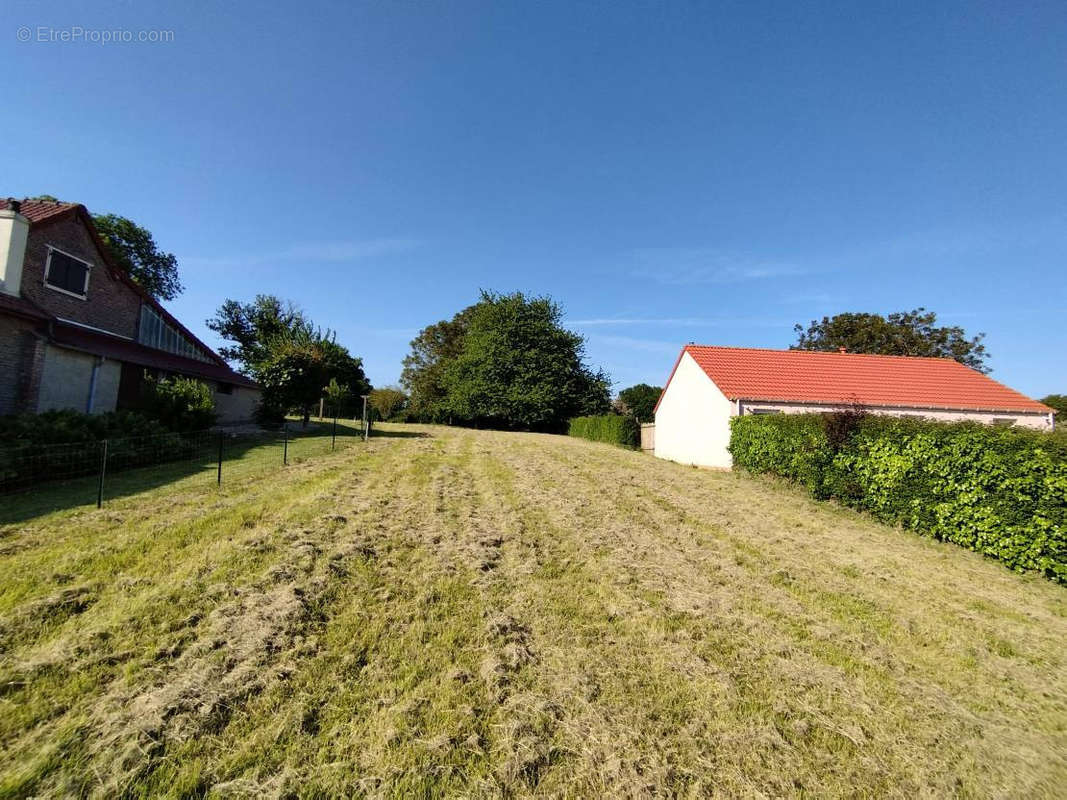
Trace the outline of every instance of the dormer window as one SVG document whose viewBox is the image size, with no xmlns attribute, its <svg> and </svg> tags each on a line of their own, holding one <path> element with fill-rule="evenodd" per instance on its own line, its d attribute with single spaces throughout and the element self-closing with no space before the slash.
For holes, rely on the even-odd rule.
<svg viewBox="0 0 1067 800">
<path fill-rule="evenodd" d="M 83 299 L 86 299 L 91 264 L 54 248 L 49 247 L 44 279 L 45 285 L 54 290 Z"/>
</svg>

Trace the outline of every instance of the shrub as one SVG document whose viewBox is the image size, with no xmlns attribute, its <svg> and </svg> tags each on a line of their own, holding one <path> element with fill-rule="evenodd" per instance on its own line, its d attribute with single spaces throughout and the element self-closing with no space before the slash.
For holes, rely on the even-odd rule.
<svg viewBox="0 0 1067 800">
<path fill-rule="evenodd" d="M 195 379 L 177 376 L 160 380 L 148 379 L 145 384 L 144 410 L 148 416 L 158 421 L 171 431 L 186 432 L 210 428 L 215 423 L 216 417 L 212 392 L 208 385 Z"/>
<path fill-rule="evenodd" d="M 286 410 L 278 404 L 274 403 L 267 399 L 263 399 L 257 405 L 253 414 L 254 421 L 259 425 L 265 428 L 280 428 L 286 420 Z"/>
<path fill-rule="evenodd" d="M 199 453 L 203 444 L 200 437 L 170 432 L 159 422 L 134 412 L 122 411 L 91 415 L 71 410 L 58 410 L 35 414 L 23 414 L 0 417 L 0 491 L 27 487 L 37 481 L 91 474 L 99 469 L 102 439 L 109 439 L 108 471 L 191 457 Z"/>
<path fill-rule="evenodd" d="M 820 415 L 743 416 L 732 420 L 731 450 L 735 465 L 753 472 L 778 474 L 804 484 L 816 498 L 835 498 L 884 520 L 995 557 L 1016 570 L 1036 570 L 1057 581 L 1067 583 L 1067 440 L 1036 431 L 960 423 L 949 424 L 873 415 L 858 420 L 849 436 L 835 452 L 829 441 L 830 420 Z"/>
<path fill-rule="evenodd" d="M 570 420 L 568 431 L 569 435 L 606 443 L 632 448 L 638 447 L 640 442 L 640 425 L 633 417 L 618 415 L 579 416 Z"/>
<path fill-rule="evenodd" d="M 0 417 L 0 446 L 61 444 L 99 441 L 106 438 L 151 436 L 166 433 L 167 429 L 157 421 L 135 412 L 119 411 L 96 415 L 91 415 L 67 409 L 47 411 L 39 414 L 22 414 Z"/>
</svg>

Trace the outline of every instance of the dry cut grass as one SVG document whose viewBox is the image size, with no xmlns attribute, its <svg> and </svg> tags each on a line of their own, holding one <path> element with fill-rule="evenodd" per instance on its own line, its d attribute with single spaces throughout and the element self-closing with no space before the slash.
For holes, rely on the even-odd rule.
<svg viewBox="0 0 1067 800">
<path fill-rule="evenodd" d="M 82 507 L 0 527 L 0 797 L 55 796 L 143 797 L 506 796 L 1062 796 L 1067 776 L 1067 590 L 981 558 L 807 499 L 783 485 L 738 475 L 697 471 L 622 450 L 566 438 L 434 428 L 397 428 L 428 436 L 385 438 L 264 475 L 238 477 L 218 490 L 194 478 L 115 501 L 102 512 Z"/>
</svg>

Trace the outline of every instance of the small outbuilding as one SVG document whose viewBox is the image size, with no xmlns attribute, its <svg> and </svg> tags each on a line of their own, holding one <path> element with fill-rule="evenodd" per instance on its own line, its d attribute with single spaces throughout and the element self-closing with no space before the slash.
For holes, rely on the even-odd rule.
<svg viewBox="0 0 1067 800">
<path fill-rule="evenodd" d="M 1052 430 L 1054 410 L 952 359 L 870 355 L 854 353 L 703 346 L 690 344 L 682 349 L 655 409 L 655 456 L 681 463 L 723 468 L 730 468 L 730 417 L 753 414 L 826 412 L 861 405 L 869 413 L 922 417 L 944 421 L 972 420 L 983 423 Z"/>
</svg>

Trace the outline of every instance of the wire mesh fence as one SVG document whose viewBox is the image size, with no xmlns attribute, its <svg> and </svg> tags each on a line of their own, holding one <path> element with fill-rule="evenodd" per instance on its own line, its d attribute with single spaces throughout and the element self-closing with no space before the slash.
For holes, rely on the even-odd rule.
<svg viewBox="0 0 1067 800">
<path fill-rule="evenodd" d="M 187 476 L 207 473 L 218 484 L 236 468 L 239 473 L 258 468 L 281 467 L 312 456 L 330 452 L 364 436 L 359 424 L 325 422 L 304 428 L 297 423 L 287 425 L 276 431 L 240 429 L 231 430 L 219 429 L 136 437 L 117 437 L 100 441 L 45 445 L 0 445 L 0 496 L 62 491 L 81 503 L 95 502 L 99 508 L 113 489 L 126 494 L 131 487 L 156 485 Z"/>
</svg>

